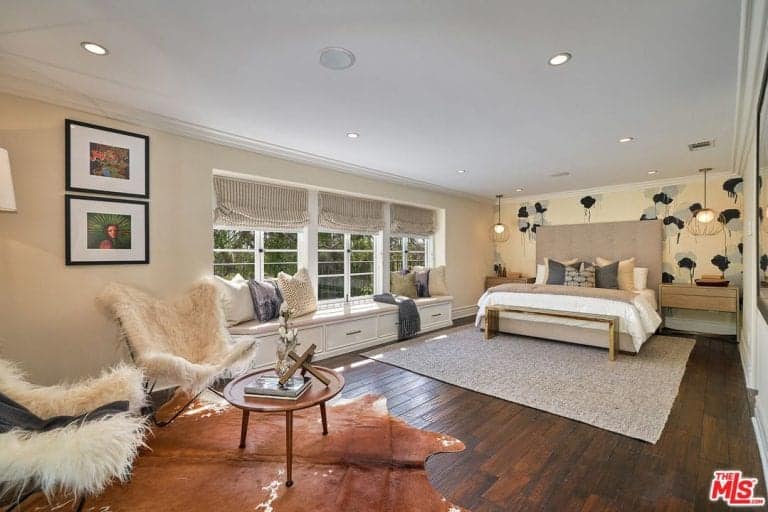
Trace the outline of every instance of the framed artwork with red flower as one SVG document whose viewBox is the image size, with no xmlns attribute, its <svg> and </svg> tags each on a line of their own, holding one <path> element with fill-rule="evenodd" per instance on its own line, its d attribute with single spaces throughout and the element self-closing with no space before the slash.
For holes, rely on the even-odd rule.
<svg viewBox="0 0 768 512">
<path fill-rule="evenodd" d="M 65 123 L 66 173 L 66 190 L 71 191 L 149 198 L 149 140 L 148 136 L 67 119 Z"/>
</svg>

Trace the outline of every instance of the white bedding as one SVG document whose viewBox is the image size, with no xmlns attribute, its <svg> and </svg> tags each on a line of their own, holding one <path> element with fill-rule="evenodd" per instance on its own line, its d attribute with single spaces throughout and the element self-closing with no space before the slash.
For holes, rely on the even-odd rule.
<svg viewBox="0 0 768 512">
<path fill-rule="evenodd" d="M 661 318 L 656 310 L 656 299 L 654 290 L 644 290 L 637 292 L 633 304 L 601 298 L 545 294 L 538 294 L 507 292 L 484 293 L 478 302 L 478 312 L 476 318 L 476 326 L 481 326 L 485 313 L 485 307 L 489 305 L 506 305 L 589 313 L 614 315 L 619 317 L 619 331 L 631 335 L 635 349 L 639 351 L 644 342 L 654 333 L 661 323 Z M 520 314 L 527 320 L 582 327 L 607 328 L 604 324 L 597 324 L 593 322 Z"/>
</svg>

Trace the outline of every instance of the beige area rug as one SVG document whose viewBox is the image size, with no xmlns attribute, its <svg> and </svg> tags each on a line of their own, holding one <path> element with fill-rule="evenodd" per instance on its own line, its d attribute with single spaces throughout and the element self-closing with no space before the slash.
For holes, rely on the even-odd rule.
<svg viewBox="0 0 768 512">
<path fill-rule="evenodd" d="M 620 354 L 614 362 L 607 360 L 607 350 L 502 333 L 488 341 L 484 340 L 482 331 L 472 326 L 387 346 L 361 355 L 451 384 L 569 418 L 637 439 L 655 443 L 662 433 L 679 388 L 694 341 L 686 338 L 655 336 L 645 343 L 637 356 Z"/>
<path fill-rule="evenodd" d="M 298 411 L 294 415 L 294 446 L 293 487 L 285 487 L 285 418 L 283 414 L 251 414 L 246 447 L 239 450 L 241 411 L 221 401 L 199 402 L 167 427 L 155 430 L 147 440 L 150 449 L 143 450 L 136 462 L 130 483 L 110 485 L 103 494 L 86 500 L 83 512 L 208 512 L 212 511 L 313 512 L 365 511 L 370 512 L 469 512 L 450 503 L 431 486 L 425 468 L 425 459 L 438 452 L 459 452 L 465 448 L 462 442 L 450 436 L 418 429 L 389 414 L 385 397 L 367 395 L 351 400 L 336 400 L 328 405 L 328 435 L 323 437 L 319 407 Z M 72 499 L 53 499 L 50 504 L 40 495 L 22 505 L 21 512 L 72 511 Z"/>
</svg>

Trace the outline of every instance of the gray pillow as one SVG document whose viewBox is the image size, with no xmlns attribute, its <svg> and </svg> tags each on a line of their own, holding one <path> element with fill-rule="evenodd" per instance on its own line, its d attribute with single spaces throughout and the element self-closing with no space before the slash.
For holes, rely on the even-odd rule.
<svg viewBox="0 0 768 512">
<path fill-rule="evenodd" d="M 619 289 L 618 280 L 618 275 L 619 261 L 603 266 L 595 266 L 595 288 Z"/>
<path fill-rule="evenodd" d="M 429 288 L 429 269 L 419 271 L 414 269 L 415 283 L 418 297 L 430 297 Z"/>
<path fill-rule="evenodd" d="M 552 259 L 548 259 L 548 275 L 547 279 L 546 284 L 553 285 L 564 285 L 565 281 L 565 272 L 566 266 L 562 263 Z"/>
<path fill-rule="evenodd" d="M 278 318 L 280 307 L 283 301 L 281 293 L 275 281 L 263 281 L 249 280 L 248 283 L 255 312 L 257 319 L 261 322 L 266 322 Z"/>
</svg>

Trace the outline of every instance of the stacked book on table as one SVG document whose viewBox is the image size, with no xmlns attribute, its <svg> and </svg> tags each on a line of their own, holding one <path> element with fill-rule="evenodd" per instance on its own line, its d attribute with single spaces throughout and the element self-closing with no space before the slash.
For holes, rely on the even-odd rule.
<svg viewBox="0 0 768 512">
<path fill-rule="evenodd" d="M 311 383 L 311 379 L 300 376 L 295 376 L 290 379 L 282 386 L 279 382 L 279 377 L 268 375 L 255 376 L 244 384 L 244 396 L 249 397 L 268 398 L 294 400 L 298 399 L 309 387 Z"/>
</svg>

